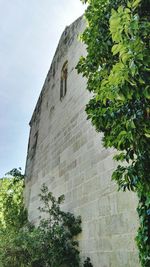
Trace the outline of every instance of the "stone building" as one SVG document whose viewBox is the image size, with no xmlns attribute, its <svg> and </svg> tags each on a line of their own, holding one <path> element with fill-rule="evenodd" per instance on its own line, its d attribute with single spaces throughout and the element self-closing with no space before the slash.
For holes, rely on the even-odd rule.
<svg viewBox="0 0 150 267">
<path fill-rule="evenodd" d="M 79 34 L 85 29 L 85 21 L 80 17 L 63 32 L 36 106 L 30 124 L 30 134 L 26 167 L 26 176 L 25 199 L 29 214 L 29 219 L 36 224 L 39 214 L 37 209 L 39 206 L 39 199 L 38 195 L 42 184 L 46 183 L 55 196 L 65 195 L 65 203 L 62 205 L 64 210 L 72 212 L 76 215 L 81 215 L 82 219 L 82 233 L 79 238 L 81 257 L 90 257 L 94 267 L 139 267 L 137 252 L 134 240 L 138 225 L 136 210 L 136 199 L 133 193 L 128 193 L 117 192 L 116 186 L 111 180 L 111 173 L 115 167 L 115 163 L 112 159 L 114 152 L 109 149 L 104 149 L 101 141 L 102 135 L 96 132 L 92 126 L 90 121 L 86 120 L 85 106 L 91 96 L 86 89 L 86 80 L 80 75 L 78 75 L 75 68 L 81 55 L 86 55 L 86 48 L 78 39 Z"/>
</svg>

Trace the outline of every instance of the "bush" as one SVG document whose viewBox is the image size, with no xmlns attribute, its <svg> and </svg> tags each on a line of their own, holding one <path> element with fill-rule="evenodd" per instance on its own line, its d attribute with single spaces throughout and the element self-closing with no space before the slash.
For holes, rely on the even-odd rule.
<svg viewBox="0 0 150 267">
<path fill-rule="evenodd" d="M 34 267 L 67 267 L 79 267 L 80 261 L 78 246 L 78 241 L 73 240 L 81 231 L 81 219 L 79 215 L 76 219 L 73 214 L 69 212 L 65 212 L 60 209 L 60 204 L 65 200 L 63 195 L 56 199 L 44 184 L 41 189 L 40 199 L 44 206 L 39 208 L 40 212 L 45 213 L 46 215 L 46 219 L 40 219 L 39 226 L 37 227 L 27 222 L 22 228 L 18 228 L 18 232 L 14 234 L 11 238 L 8 238 L 8 242 L 3 243 L 3 250 L 1 247 L 1 256 L 3 267 L 27 267 L 25 266 Z M 83 265 L 86 266 L 91 266 L 88 258 Z"/>
</svg>

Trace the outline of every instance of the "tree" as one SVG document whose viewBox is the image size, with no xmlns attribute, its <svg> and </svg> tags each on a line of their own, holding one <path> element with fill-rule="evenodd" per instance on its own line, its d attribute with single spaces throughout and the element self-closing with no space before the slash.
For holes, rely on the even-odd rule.
<svg viewBox="0 0 150 267">
<path fill-rule="evenodd" d="M 0 180 L 0 222 L 1 226 L 5 229 L 9 229 L 11 231 L 16 231 L 24 225 L 27 219 L 27 215 L 26 211 L 24 207 L 23 198 L 24 179 L 24 175 L 22 175 L 20 170 L 14 169 L 12 170 L 6 174 L 10 177 L 5 177 Z"/>
<path fill-rule="evenodd" d="M 138 245 L 141 264 L 145 267 L 150 266 L 150 67 L 150 9 L 149 0 L 85 0 L 81 2 L 88 3 L 88 7 L 84 15 L 89 23 L 81 38 L 87 47 L 87 57 L 81 57 L 77 67 L 78 72 L 83 74 L 87 79 L 87 89 L 93 93 L 93 97 L 87 105 L 86 110 L 88 117 L 92 122 L 98 132 L 104 132 L 103 143 L 106 148 L 111 147 L 115 148 L 119 153 L 113 158 L 119 162 L 117 169 L 113 172 L 112 179 L 117 182 L 119 190 L 129 190 L 136 191 L 139 199 L 138 212 L 140 220 L 140 226 L 136 240 Z"/>
<path fill-rule="evenodd" d="M 3 255 L 3 253 L 8 245 L 13 240 L 14 236 L 18 233 L 18 229 L 19 229 L 24 226 L 27 221 L 27 213 L 25 207 L 24 209 L 23 197 L 24 179 L 24 175 L 22 175 L 20 170 L 14 169 L 7 173 L 6 177 L 0 179 L 0 260 Z"/>
</svg>

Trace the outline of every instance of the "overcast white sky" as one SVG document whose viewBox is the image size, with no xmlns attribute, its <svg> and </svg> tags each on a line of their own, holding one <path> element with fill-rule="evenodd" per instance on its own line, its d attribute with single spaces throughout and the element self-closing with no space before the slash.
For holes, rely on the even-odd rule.
<svg viewBox="0 0 150 267">
<path fill-rule="evenodd" d="M 0 177 L 10 170 L 15 167 L 21 167 L 24 171 L 29 131 L 29 127 L 28 125 L 38 97 L 46 76 L 56 48 L 61 34 L 65 27 L 74 21 L 78 17 L 83 14 L 85 8 L 79 0 L 0 0 Z"/>
</svg>

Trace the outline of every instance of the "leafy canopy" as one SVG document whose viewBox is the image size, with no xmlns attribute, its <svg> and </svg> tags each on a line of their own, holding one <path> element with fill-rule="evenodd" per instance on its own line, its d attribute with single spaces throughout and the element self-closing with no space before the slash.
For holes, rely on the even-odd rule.
<svg viewBox="0 0 150 267">
<path fill-rule="evenodd" d="M 78 72 L 87 78 L 87 89 L 94 94 L 86 107 L 86 111 L 93 124 L 98 132 L 104 132 L 103 143 L 106 148 L 111 147 L 115 148 L 119 153 L 113 158 L 119 162 L 117 167 L 111 178 L 117 182 L 119 190 L 131 190 L 137 192 L 139 199 L 138 211 L 141 223 L 137 238 L 137 242 L 140 253 L 140 258 L 142 266 L 150 266 L 150 226 L 149 228 L 150 221 L 149 217 L 150 211 L 150 115 L 150 19 L 150 7 L 149 0 L 88 0 L 81 2 L 88 3 L 88 7 L 85 13 L 87 21 L 87 26 L 81 37 L 87 48 L 87 57 L 81 57 L 77 67 Z"/>
<path fill-rule="evenodd" d="M 3 229 L 6 229 L 10 231 L 16 231 L 23 226 L 27 219 L 27 215 L 26 211 L 24 207 L 23 198 L 24 179 L 24 175 L 22 175 L 20 170 L 14 169 L 7 173 L 7 177 L 0 179 L 0 224 Z"/>
</svg>

